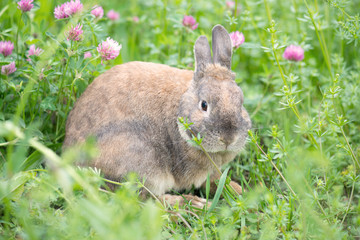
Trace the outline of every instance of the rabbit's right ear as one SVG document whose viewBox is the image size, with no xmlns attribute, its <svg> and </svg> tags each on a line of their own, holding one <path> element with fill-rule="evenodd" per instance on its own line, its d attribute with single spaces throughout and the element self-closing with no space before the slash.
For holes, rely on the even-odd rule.
<svg viewBox="0 0 360 240">
<path fill-rule="evenodd" d="M 232 45 L 232 42 L 228 32 L 227 31 L 224 27 L 218 24 L 213 28 L 212 33 L 212 43 L 214 62 L 228 68 L 230 71 L 231 67 Z"/>
<path fill-rule="evenodd" d="M 206 36 L 202 35 L 196 40 L 194 48 L 195 58 L 195 76 L 201 77 L 207 65 L 211 63 L 212 62 L 210 46 Z"/>
</svg>

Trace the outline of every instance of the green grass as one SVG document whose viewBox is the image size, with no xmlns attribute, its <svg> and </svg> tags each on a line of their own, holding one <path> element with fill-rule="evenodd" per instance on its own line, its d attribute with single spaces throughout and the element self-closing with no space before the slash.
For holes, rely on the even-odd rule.
<svg viewBox="0 0 360 240">
<path fill-rule="evenodd" d="M 329 0 L 325 1 L 291 0 L 235 1 L 239 11 L 229 10 L 224 1 L 196 1 L 166 0 L 85 2 L 82 14 L 66 20 L 55 20 L 53 12 L 59 1 L 35 0 L 35 7 L 29 12 L 22 14 L 15 1 L 3 0 L 0 4 L 0 41 L 9 40 L 16 46 L 11 56 L 5 57 L 0 53 L 0 66 L 16 61 L 17 71 L 9 76 L 0 74 L 0 238 L 7 239 L 189 239 L 360 239 L 360 88 L 360 23 L 358 10 L 360 1 Z M 191 208 L 165 207 L 153 199 L 140 201 L 137 191 L 142 184 L 131 176 L 115 193 L 99 188 L 106 181 L 96 169 L 80 169 L 73 166 L 73 161 L 95 156 L 94 141 L 90 139 L 81 149 L 73 149 L 62 153 L 61 148 L 64 137 L 66 117 L 76 100 L 94 78 L 114 65 L 134 60 L 156 62 L 193 70 L 193 45 L 198 36 L 207 35 L 210 40 L 211 28 L 220 23 L 230 31 L 242 31 L 246 42 L 233 53 L 232 69 L 237 75 L 236 80 L 243 90 L 245 97 L 245 104 L 253 123 L 246 148 L 230 165 L 229 175 L 247 190 L 241 195 L 233 194 L 223 178 L 219 185 L 223 190 L 223 196 L 212 210 L 199 210 Z M 123 45 L 120 56 L 102 65 L 95 47 L 109 36 Z M 305 50 L 305 59 L 299 62 L 289 62 L 282 57 L 285 47 L 291 44 L 301 45 Z M 73 43 L 67 41 L 64 32 L 79 22 L 83 24 L 84 41 Z M 200 27 L 192 32 L 181 25 L 183 15 L 194 15 Z M 32 43 L 45 50 L 39 57 L 32 56 L 30 62 L 26 61 L 27 50 Z M 94 20 L 89 11 L 97 3 L 105 9 L 105 16 L 100 20 Z M 114 9 L 121 14 L 119 21 L 113 23 L 105 17 L 110 9 Z M 83 53 L 90 50 L 93 58 L 83 59 Z M 139 16 L 139 22 L 133 22 L 133 16 Z"/>
</svg>

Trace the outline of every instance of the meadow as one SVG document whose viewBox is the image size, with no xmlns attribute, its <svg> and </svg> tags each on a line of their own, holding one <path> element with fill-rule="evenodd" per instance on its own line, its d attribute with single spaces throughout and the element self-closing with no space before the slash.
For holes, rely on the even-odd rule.
<svg viewBox="0 0 360 240">
<path fill-rule="evenodd" d="M 40 0 L 28 1 L 2 0 L 0 4 L 0 164 L 0 239 L 360 239 L 360 50 L 359 43 L 360 31 L 359 0 L 294 0 L 290 1 L 272 0 L 227 1 L 221 0 L 192 0 L 74 1 L 53 1 Z M 132 175 L 114 192 L 102 187 L 107 181 L 98 169 L 75 167 L 74 161 L 96 157 L 97 151 L 91 138 L 83 145 L 62 152 L 66 119 L 76 100 L 95 78 L 113 66 L 131 61 L 149 61 L 186 69 L 194 69 L 193 45 L 199 35 L 206 35 L 211 40 L 211 28 L 220 23 L 230 32 L 242 33 L 245 41 L 233 49 L 232 69 L 236 74 L 236 81 L 243 91 L 245 98 L 244 104 L 252 120 L 252 128 L 245 148 L 234 161 L 224 168 L 216 194 L 212 197 L 206 189 L 190 191 L 213 202 L 211 208 L 197 209 L 190 204 L 182 207 L 165 205 L 156 199 L 140 200 L 137 194 L 143 183 Z M 246 190 L 240 195 L 234 194 L 228 186 L 230 176 Z M 284 54 L 289 45 L 297 46 L 296 51 Z M 106 43 L 114 47 L 112 52 L 105 52 Z M 191 21 L 184 21 L 184 16 L 192 16 Z"/>
</svg>

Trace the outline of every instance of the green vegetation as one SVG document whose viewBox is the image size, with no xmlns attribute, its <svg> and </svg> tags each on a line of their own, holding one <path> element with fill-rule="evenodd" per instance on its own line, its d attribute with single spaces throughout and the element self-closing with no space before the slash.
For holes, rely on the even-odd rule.
<svg viewBox="0 0 360 240">
<path fill-rule="evenodd" d="M 10 41 L 15 45 L 11 55 L 0 54 L 0 68 L 15 61 L 16 71 L 10 75 L 0 74 L 0 238 L 5 239 L 214 239 L 358 239 L 360 235 L 360 57 L 359 39 L 360 35 L 359 1 L 333 0 L 320 1 L 292 0 L 235 1 L 235 6 L 229 8 L 225 1 L 215 0 L 184 1 L 180 0 L 114 1 L 84 1 L 82 12 L 69 18 L 57 20 L 54 16 L 54 8 L 65 1 L 34 0 L 31 11 L 21 13 L 16 1 L 2 0 L 0 4 L 0 41 Z M 219 184 L 223 197 L 218 200 L 220 192 L 215 193 L 216 206 L 203 210 L 186 207 L 165 207 L 155 200 L 140 201 L 137 190 L 142 186 L 132 175 L 115 193 L 101 188 L 106 181 L 97 169 L 81 169 L 73 165 L 74 160 L 95 157 L 94 141 L 90 138 L 85 145 L 62 153 L 61 149 L 65 131 L 66 117 L 76 100 L 95 77 L 115 65 L 134 60 L 157 62 L 181 68 L 193 69 L 193 45 L 199 35 L 207 35 L 210 40 L 211 29 L 216 24 L 221 24 L 230 31 L 241 31 L 246 41 L 234 51 L 232 68 L 245 95 L 245 104 L 253 123 L 246 148 L 226 170 Z M 115 60 L 102 61 L 96 47 L 109 36 L 123 45 L 119 55 Z M 303 61 L 288 61 L 281 56 L 289 44 L 300 46 L 306 51 Z M 80 42 L 67 40 L 69 28 L 82 23 L 83 36 Z M 237 195 L 229 189 L 225 179 L 227 174 L 243 186 L 245 193 Z M 193 15 L 199 24 L 197 29 L 192 30 L 182 25 L 183 15 Z M 106 13 L 101 19 L 95 18 L 90 12 L 95 3 L 101 5 Z M 43 49 L 43 53 L 28 57 L 28 49 L 33 44 Z M 120 13 L 120 20 L 112 21 L 105 16 L 111 8 Z M 90 51 L 91 58 L 84 58 L 84 53 Z M 199 192 L 200 196 L 207 197 L 208 193 Z"/>
</svg>

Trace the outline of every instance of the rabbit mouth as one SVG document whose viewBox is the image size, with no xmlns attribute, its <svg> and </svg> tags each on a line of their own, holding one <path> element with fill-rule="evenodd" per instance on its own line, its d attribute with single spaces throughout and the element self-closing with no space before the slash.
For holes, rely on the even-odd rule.
<svg viewBox="0 0 360 240">
<path fill-rule="evenodd" d="M 219 143 L 214 145 L 210 144 L 208 144 L 204 143 L 203 146 L 206 151 L 210 153 L 225 152 L 238 152 L 243 148 L 241 148 L 238 146 L 232 144 L 230 145 L 224 144 L 220 142 Z"/>
<path fill-rule="evenodd" d="M 235 134 L 231 134 L 220 136 L 217 134 L 212 135 L 211 133 L 206 136 L 203 140 L 202 144 L 205 150 L 208 152 L 216 153 L 217 152 L 233 152 L 237 153 L 241 151 L 244 147 L 246 142 L 247 134 L 247 132 L 243 131 L 239 131 Z"/>
</svg>

